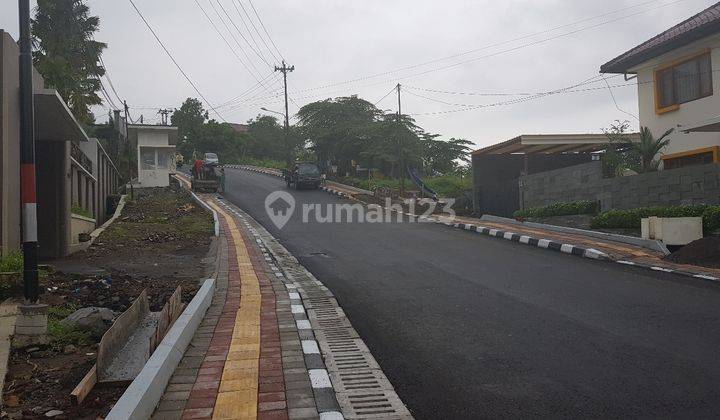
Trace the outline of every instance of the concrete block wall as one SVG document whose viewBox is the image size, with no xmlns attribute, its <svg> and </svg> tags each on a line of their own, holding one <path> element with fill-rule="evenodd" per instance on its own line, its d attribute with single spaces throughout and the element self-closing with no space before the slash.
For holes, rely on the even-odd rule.
<svg viewBox="0 0 720 420">
<path fill-rule="evenodd" d="M 602 163 L 598 161 L 521 177 L 521 207 L 526 208 L 547 206 L 559 202 L 568 202 L 584 200 L 599 201 L 602 210 L 615 209 L 625 209 L 652 206 L 669 206 L 689 204 L 720 204 L 720 164 L 697 165 L 682 168 L 615 178 L 602 178 Z"/>
</svg>

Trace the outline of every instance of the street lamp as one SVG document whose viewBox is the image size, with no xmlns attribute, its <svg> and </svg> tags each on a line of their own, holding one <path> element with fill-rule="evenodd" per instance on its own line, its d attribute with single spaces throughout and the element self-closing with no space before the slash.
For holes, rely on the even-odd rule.
<svg viewBox="0 0 720 420">
<path fill-rule="evenodd" d="M 281 112 L 271 110 L 264 107 L 259 108 L 264 111 L 273 113 L 281 115 L 284 117 L 285 117 L 285 114 Z"/>
</svg>

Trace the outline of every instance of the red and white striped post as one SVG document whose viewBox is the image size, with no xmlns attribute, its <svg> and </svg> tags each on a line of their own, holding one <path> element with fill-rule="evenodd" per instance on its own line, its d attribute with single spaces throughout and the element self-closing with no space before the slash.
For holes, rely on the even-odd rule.
<svg viewBox="0 0 720 420">
<path fill-rule="evenodd" d="M 22 223 L 23 254 L 24 260 L 23 283 L 24 296 L 28 304 L 34 304 L 38 301 L 39 295 L 38 266 L 36 173 L 35 166 L 34 105 L 32 71 L 30 15 L 30 7 L 29 0 L 19 0 L 20 54 L 19 58 L 20 70 L 20 86 L 21 104 L 20 127 L 21 161 L 20 179 L 21 183 Z"/>
</svg>

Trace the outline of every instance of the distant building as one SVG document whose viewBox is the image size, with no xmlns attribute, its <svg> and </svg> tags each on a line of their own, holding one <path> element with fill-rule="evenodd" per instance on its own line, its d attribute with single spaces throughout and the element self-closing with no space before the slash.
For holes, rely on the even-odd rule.
<svg viewBox="0 0 720 420">
<path fill-rule="evenodd" d="M 135 125 L 128 125 L 128 135 L 131 146 L 136 149 L 137 157 L 137 164 L 134 176 L 133 185 L 141 188 L 150 187 L 165 187 L 169 186 L 170 175 L 175 172 L 175 149 L 178 138 L 178 127 L 159 125 Z"/>
<path fill-rule="evenodd" d="M 720 162 L 720 96 L 716 91 L 720 86 L 720 71 L 717 65 L 720 61 L 720 2 L 626 52 L 601 66 L 601 73 L 612 73 L 637 76 L 640 125 L 648 127 L 657 138 L 670 128 L 676 128 L 669 145 L 663 152 L 662 160 L 666 169 L 705 163 Z"/>
<path fill-rule="evenodd" d="M 249 126 L 244 124 L 234 123 L 228 123 L 237 133 L 244 134 L 249 133 Z"/>
</svg>

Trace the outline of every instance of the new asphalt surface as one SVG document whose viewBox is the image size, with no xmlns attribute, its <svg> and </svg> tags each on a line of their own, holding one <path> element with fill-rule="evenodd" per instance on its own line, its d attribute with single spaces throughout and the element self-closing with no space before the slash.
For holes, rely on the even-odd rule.
<svg viewBox="0 0 720 420">
<path fill-rule="evenodd" d="M 660 418 L 709 418 L 720 414 L 720 287 L 714 283 L 575 257 L 432 224 L 402 223 L 317 223 L 310 212 L 310 223 L 302 222 L 303 204 L 320 204 L 327 216 L 327 205 L 353 202 L 318 191 L 288 190 L 280 178 L 227 168 L 226 199 L 244 209 L 276 236 L 317 278 L 330 288 L 407 406 L 418 419 L 551 417 L 556 418 Z M 296 200 L 294 215 L 281 230 L 275 227 L 265 210 L 265 197 L 273 191 L 288 191 Z"/>
</svg>

